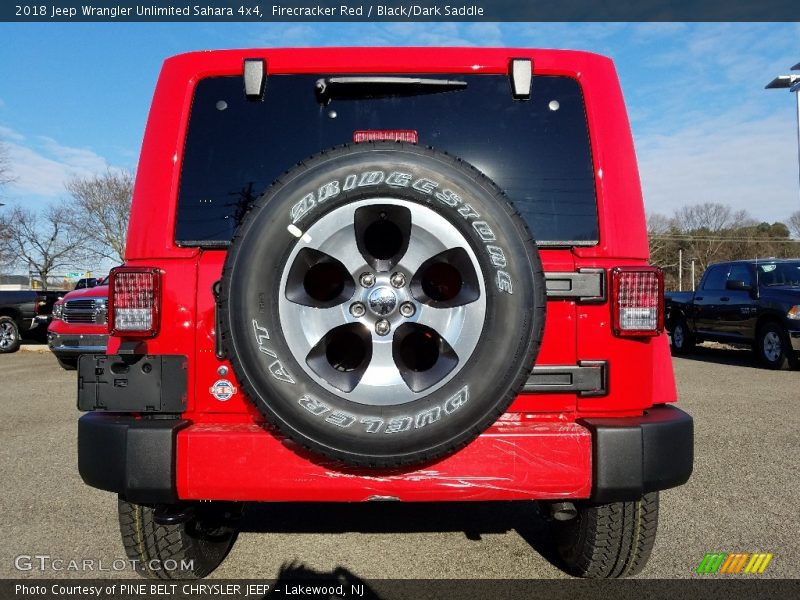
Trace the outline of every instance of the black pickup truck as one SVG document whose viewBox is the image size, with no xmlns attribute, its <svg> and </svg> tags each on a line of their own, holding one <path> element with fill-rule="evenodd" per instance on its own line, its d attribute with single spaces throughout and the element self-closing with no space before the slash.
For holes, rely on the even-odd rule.
<svg viewBox="0 0 800 600">
<path fill-rule="evenodd" d="M 32 335 L 46 341 L 46 333 L 53 305 L 58 298 L 64 295 L 64 292 L 48 291 L 22 291 L 0 291 L 0 353 L 10 353 L 18 350 L 23 335 Z"/>
<path fill-rule="evenodd" d="M 709 265 L 695 292 L 669 292 L 665 294 L 667 329 L 671 334 L 673 352 L 678 354 L 690 352 L 695 344 L 705 341 L 733 342 L 751 345 L 762 363 L 769 368 L 778 369 L 788 365 L 796 368 L 800 361 L 800 259 L 766 259 L 725 262 Z"/>
</svg>

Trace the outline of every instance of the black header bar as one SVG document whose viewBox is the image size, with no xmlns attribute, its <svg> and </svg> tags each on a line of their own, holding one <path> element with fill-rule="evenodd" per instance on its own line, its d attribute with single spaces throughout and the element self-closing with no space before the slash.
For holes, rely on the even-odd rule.
<svg viewBox="0 0 800 600">
<path fill-rule="evenodd" d="M 792 22 L 800 20 L 800 3 L 796 0 L 465 0 L 320 0 L 282 0 L 275 2 L 252 0 L 76 0 L 16 0 L 0 2 L 0 22 L 312 22 L 449 22 L 453 21 L 524 22 L 709 22 L 731 21 L 752 22 Z"/>
</svg>

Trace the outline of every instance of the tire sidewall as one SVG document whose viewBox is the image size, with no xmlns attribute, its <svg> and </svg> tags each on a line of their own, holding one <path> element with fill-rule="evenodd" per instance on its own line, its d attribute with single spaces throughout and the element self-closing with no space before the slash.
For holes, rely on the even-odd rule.
<svg viewBox="0 0 800 600">
<path fill-rule="evenodd" d="M 225 346 L 232 365 L 249 398 L 279 428 L 308 447 L 348 460 L 380 462 L 383 456 L 402 462 L 418 461 L 464 444 L 481 432 L 507 408 L 533 365 L 533 356 L 541 338 L 544 319 L 544 287 L 541 265 L 529 232 L 493 184 L 476 171 L 438 152 L 402 145 L 370 144 L 359 147 L 342 148 L 326 153 L 291 172 L 260 199 L 237 234 L 226 261 L 223 280 Z M 304 231 L 327 214 L 351 202 L 376 197 L 405 200 L 432 209 L 457 228 L 477 256 L 486 292 L 486 315 L 479 343 L 456 375 L 440 388 L 409 403 L 393 406 L 367 406 L 354 403 L 328 391 L 304 371 L 284 341 L 279 309 L 279 280 L 298 238 L 287 230 L 290 224 Z M 373 172 L 383 172 L 383 182 L 344 190 L 347 182 Z M 337 181 L 340 193 L 319 202 L 333 181 Z M 501 247 L 506 261 L 500 261 L 486 246 Z M 405 188 L 388 185 L 393 173 L 401 173 L 392 180 L 410 182 Z M 462 200 L 457 205 L 445 192 L 449 190 Z M 252 257 L 258 257 L 259 266 L 254 275 Z"/>
<path fill-rule="evenodd" d="M 788 352 L 787 345 L 787 338 L 780 326 L 773 323 L 766 323 L 760 330 L 757 342 L 757 350 L 760 361 L 767 367 L 771 369 L 781 369 L 787 361 Z M 776 361 L 770 359 L 765 355 L 764 342 L 766 337 L 769 332 L 775 332 L 779 339 L 781 344 L 781 353 Z"/>
<path fill-rule="evenodd" d="M 14 334 L 14 339 L 9 347 L 0 348 L 0 353 L 12 353 L 18 351 L 21 345 L 21 335 L 19 326 L 12 316 L 4 316 L 0 318 L 0 323 L 10 323 Z"/>
</svg>

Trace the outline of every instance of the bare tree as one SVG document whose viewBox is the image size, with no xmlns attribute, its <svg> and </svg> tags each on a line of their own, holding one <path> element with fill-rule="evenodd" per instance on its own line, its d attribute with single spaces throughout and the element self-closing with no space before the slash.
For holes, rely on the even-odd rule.
<svg viewBox="0 0 800 600">
<path fill-rule="evenodd" d="M 12 182 L 16 179 L 13 174 L 11 169 L 9 157 L 8 148 L 4 142 L 0 141 L 0 188 L 7 184 Z"/>
<path fill-rule="evenodd" d="M 75 177 L 65 185 L 72 198 L 69 205 L 70 213 L 66 222 L 75 235 L 83 235 L 97 255 L 119 263 L 124 261 L 125 246 L 134 179 L 133 175 L 127 171 L 110 171 L 90 177 Z"/>
<path fill-rule="evenodd" d="M 714 260 L 720 258 L 720 253 L 726 243 L 726 238 L 735 230 L 758 224 L 744 211 L 734 211 L 728 206 L 717 203 L 705 203 L 683 207 L 675 212 L 675 224 L 681 235 L 686 236 L 686 242 L 685 246 L 692 258 L 696 259 L 702 272 Z"/>
<path fill-rule="evenodd" d="M 800 210 L 793 212 L 790 216 L 788 220 L 788 226 L 790 230 L 795 237 L 800 238 Z"/>
<path fill-rule="evenodd" d="M 46 290 L 48 280 L 56 270 L 65 268 L 88 259 L 86 244 L 86 238 L 65 225 L 68 212 L 64 207 L 50 207 L 39 214 L 19 207 L 14 209 L 6 219 L 6 239 L 4 243 L 7 252 L 14 256 L 14 262 L 20 266 L 26 266 L 37 275 Z"/>
</svg>

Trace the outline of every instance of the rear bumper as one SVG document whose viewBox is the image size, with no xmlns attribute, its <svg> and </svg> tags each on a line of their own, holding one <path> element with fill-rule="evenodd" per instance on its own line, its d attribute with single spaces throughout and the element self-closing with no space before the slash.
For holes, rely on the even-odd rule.
<svg viewBox="0 0 800 600">
<path fill-rule="evenodd" d="M 89 413 L 79 420 L 79 471 L 87 485 L 119 493 L 133 501 L 154 503 L 181 500 L 303 501 L 361 501 L 387 499 L 413 501 L 559 499 L 591 499 L 600 502 L 638 498 L 643 493 L 683 484 L 692 472 L 692 418 L 672 406 L 658 406 L 638 418 L 592 419 L 577 423 L 530 421 L 519 415 L 506 415 L 466 448 L 438 462 L 411 470 L 378 472 L 348 467 L 311 454 L 267 427 L 253 423 L 194 423 L 181 419 L 138 419 L 127 416 Z"/>
</svg>

